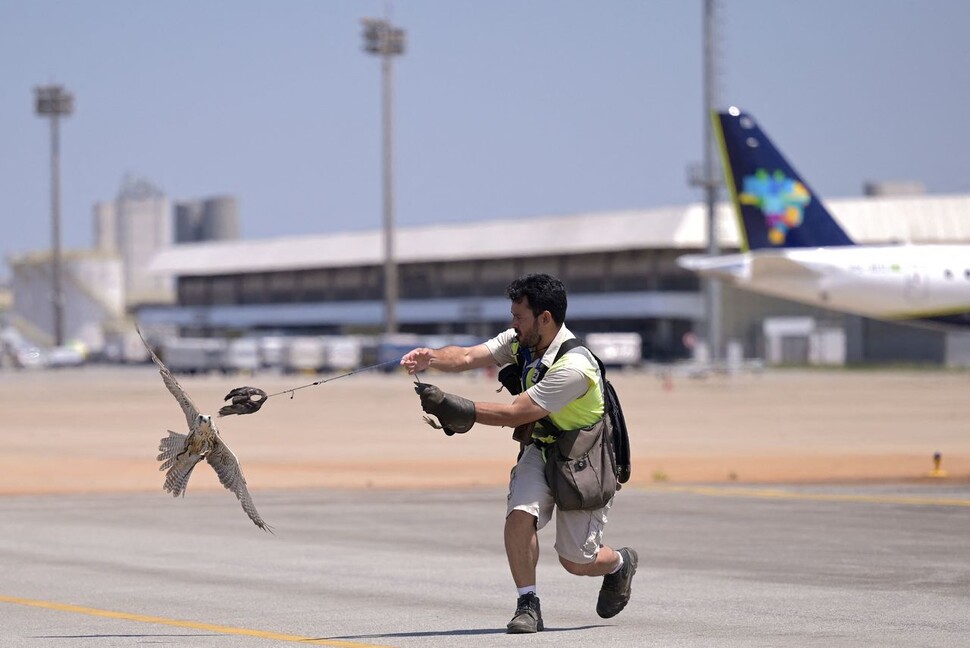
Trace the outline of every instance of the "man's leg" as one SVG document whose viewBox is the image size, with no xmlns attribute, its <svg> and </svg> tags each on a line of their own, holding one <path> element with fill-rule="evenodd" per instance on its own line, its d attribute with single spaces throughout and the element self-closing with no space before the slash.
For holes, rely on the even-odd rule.
<svg viewBox="0 0 970 648">
<path fill-rule="evenodd" d="M 506 552 L 509 565 L 516 587 L 520 588 L 536 584 L 536 567 L 539 556 L 539 546 L 537 532 L 537 518 L 523 510 L 513 510 L 506 518 L 504 535 Z"/>
<path fill-rule="evenodd" d="M 539 554 L 538 532 L 551 518 L 554 505 L 545 480 L 541 455 L 535 446 L 528 446 L 522 455 L 511 476 L 504 534 L 508 562 L 518 593 L 515 615 L 507 626 L 509 633 L 534 633 L 544 629 L 538 598 L 536 594 L 536 570 Z"/>
<path fill-rule="evenodd" d="M 610 503 L 601 509 L 586 511 L 556 511 L 557 529 L 556 548 L 560 562 L 569 573 L 585 576 L 604 576 L 596 607 L 597 613 L 604 618 L 611 618 L 620 612 L 629 601 L 632 590 L 632 579 L 637 569 L 638 557 L 634 550 L 627 548 L 615 550 L 601 543 Z"/>
</svg>

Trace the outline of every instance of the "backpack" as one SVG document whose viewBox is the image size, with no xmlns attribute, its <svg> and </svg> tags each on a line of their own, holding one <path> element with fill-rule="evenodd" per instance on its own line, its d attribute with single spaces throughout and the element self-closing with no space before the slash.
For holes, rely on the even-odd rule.
<svg viewBox="0 0 970 648">
<path fill-rule="evenodd" d="M 604 415 L 608 416 L 612 429 L 616 471 L 618 484 L 626 483 L 631 475 L 631 463 L 629 435 L 620 401 L 615 389 L 608 379 L 605 366 L 600 359 L 577 339 L 573 338 L 562 343 L 552 363 L 553 365 L 566 353 L 576 348 L 584 347 L 597 362 L 603 382 Z M 499 381 L 515 396 L 522 391 L 522 377 L 521 356 L 517 354 L 515 363 L 509 365 L 499 372 Z M 544 365 L 540 367 L 536 382 L 540 380 L 547 370 Z"/>
</svg>

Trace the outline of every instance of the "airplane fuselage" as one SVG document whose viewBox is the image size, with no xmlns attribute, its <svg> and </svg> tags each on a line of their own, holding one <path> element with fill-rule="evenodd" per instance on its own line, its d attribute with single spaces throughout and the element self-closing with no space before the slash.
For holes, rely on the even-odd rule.
<svg viewBox="0 0 970 648">
<path fill-rule="evenodd" d="M 702 274 L 726 279 L 740 288 L 817 306 L 886 320 L 913 320 L 970 325 L 970 318 L 960 317 L 970 314 L 970 246 L 954 245 L 894 245 L 890 246 L 852 246 L 754 251 L 722 258 L 720 264 L 713 259 L 697 268 Z"/>
</svg>

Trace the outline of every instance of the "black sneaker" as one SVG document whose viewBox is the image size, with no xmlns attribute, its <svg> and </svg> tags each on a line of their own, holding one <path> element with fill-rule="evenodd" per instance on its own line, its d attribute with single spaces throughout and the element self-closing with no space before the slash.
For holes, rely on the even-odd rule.
<svg viewBox="0 0 970 648">
<path fill-rule="evenodd" d="M 622 548 L 617 551 L 623 556 L 623 566 L 617 573 L 605 575 L 599 595 L 596 610 L 598 615 L 603 618 L 610 618 L 622 611 L 630 599 L 632 588 L 632 580 L 637 568 L 638 556 L 635 550 L 628 548 Z"/>
<path fill-rule="evenodd" d="M 532 591 L 519 597 L 517 601 L 517 605 L 515 614 L 512 619 L 507 625 L 507 633 L 512 634 L 531 633 L 535 633 L 544 629 L 540 607 L 540 600 Z"/>
</svg>

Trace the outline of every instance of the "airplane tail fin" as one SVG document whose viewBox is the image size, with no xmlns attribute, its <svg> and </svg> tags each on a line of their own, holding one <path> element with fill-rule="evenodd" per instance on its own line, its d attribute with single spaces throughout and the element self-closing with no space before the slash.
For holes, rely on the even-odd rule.
<svg viewBox="0 0 970 648">
<path fill-rule="evenodd" d="M 807 184 L 788 162 L 750 115 L 732 107 L 726 112 L 713 113 L 714 131 L 720 144 L 726 181 L 738 216 L 742 250 L 854 245 L 852 241 L 827 210 Z"/>
</svg>

